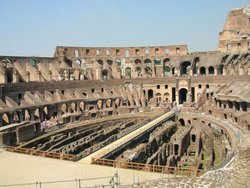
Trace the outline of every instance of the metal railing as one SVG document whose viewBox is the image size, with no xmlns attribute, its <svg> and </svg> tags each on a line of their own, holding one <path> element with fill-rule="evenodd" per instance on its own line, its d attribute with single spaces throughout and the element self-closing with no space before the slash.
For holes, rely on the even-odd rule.
<svg viewBox="0 0 250 188">
<path fill-rule="evenodd" d="M 200 176 L 200 175 L 204 174 L 204 170 L 202 170 L 195 168 L 188 168 L 178 167 L 166 166 L 147 164 L 143 163 L 139 163 L 123 161 L 112 160 L 108 159 L 100 158 L 92 158 L 92 159 L 91 163 L 94 164 L 106 166 L 122 168 L 129 169 L 137 170 L 141 171 L 158 173 L 169 174 L 179 175 L 192 176 Z"/>
<path fill-rule="evenodd" d="M 38 156 L 46 157 L 50 158 L 66 160 L 73 161 L 75 161 L 75 156 L 73 155 L 61 153 L 54 152 L 50 152 L 41 150 L 25 148 L 15 147 L 9 146 L 7 146 L 3 148 L 6 150 L 6 151 L 19 153 L 31 155 Z"/>
<path fill-rule="evenodd" d="M 0 185 L 0 187 L 8 187 L 27 188 L 55 188 L 66 187 L 66 186 L 69 188 L 119 188 L 120 186 L 120 178 L 118 174 L 118 172 L 117 172 L 112 176 L 101 177 L 82 179 L 62 180 L 56 181 L 38 182 L 30 183 L 10 184 Z M 99 182 L 101 183 L 96 183 Z"/>
</svg>

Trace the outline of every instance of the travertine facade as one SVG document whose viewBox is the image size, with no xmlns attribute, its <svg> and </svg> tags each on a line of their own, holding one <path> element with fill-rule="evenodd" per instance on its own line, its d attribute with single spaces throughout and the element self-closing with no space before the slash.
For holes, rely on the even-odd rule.
<svg viewBox="0 0 250 188">
<path fill-rule="evenodd" d="M 227 19 L 225 23 L 223 31 L 220 33 L 219 37 L 219 46 L 218 51 L 225 52 L 244 51 L 248 51 L 250 47 L 250 5 L 244 8 L 238 8 L 233 10 L 229 12 Z"/>
</svg>

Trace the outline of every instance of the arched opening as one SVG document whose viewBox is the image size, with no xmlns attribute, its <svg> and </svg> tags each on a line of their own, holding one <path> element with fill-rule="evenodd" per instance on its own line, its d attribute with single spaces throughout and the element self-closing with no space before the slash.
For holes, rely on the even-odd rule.
<svg viewBox="0 0 250 188">
<path fill-rule="evenodd" d="M 147 77 L 152 77 L 152 69 L 150 67 L 146 67 L 145 70 L 145 74 L 146 72 Z"/>
<path fill-rule="evenodd" d="M 245 102 L 241 102 L 241 107 L 243 111 L 247 111 L 247 103 Z"/>
<path fill-rule="evenodd" d="M 106 70 L 102 70 L 102 80 L 107 80 L 108 78 L 108 70 L 104 69 Z"/>
<path fill-rule="evenodd" d="M 185 126 L 185 122 L 184 119 L 180 118 L 179 121 L 179 123 L 181 126 Z"/>
<path fill-rule="evenodd" d="M 169 58 L 165 58 L 163 61 L 164 65 L 167 66 L 165 65 L 169 64 L 170 60 Z"/>
<path fill-rule="evenodd" d="M 210 66 L 208 69 L 209 76 L 210 75 L 214 75 L 214 67 Z"/>
<path fill-rule="evenodd" d="M 154 97 L 153 91 L 154 90 L 150 89 L 148 91 L 148 101 L 152 98 Z"/>
<path fill-rule="evenodd" d="M 162 97 L 161 98 L 161 93 L 156 93 L 155 96 L 158 104 L 160 102 Z"/>
<path fill-rule="evenodd" d="M 13 81 L 13 70 L 11 69 L 6 69 L 5 73 L 6 75 L 6 82 L 8 83 L 12 83 Z"/>
<path fill-rule="evenodd" d="M 198 57 L 196 57 L 193 62 L 193 74 L 197 74 L 197 64 L 200 60 L 200 58 Z"/>
<path fill-rule="evenodd" d="M 234 102 L 235 108 L 238 112 L 240 109 L 240 107 L 239 102 Z"/>
<path fill-rule="evenodd" d="M 161 65 L 161 59 L 154 59 L 154 64 L 157 65 Z"/>
<path fill-rule="evenodd" d="M 3 125 L 2 123 L 3 126 L 11 124 L 10 123 L 9 117 L 7 113 L 4 113 L 2 116 L 2 121 Z"/>
<path fill-rule="evenodd" d="M 200 67 L 200 75 L 206 75 L 206 68 L 204 67 Z"/>
<path fill-rule="evenodd" d="M 135 69 L 136 75 L 137 77 L 141 77 L 142 76 L 142 72 L 141 67 L 136 67 L 136 71 Z"/>
<path fill-rule="evenodd" d="M 111 108 L 112 107 L 112 103 L 111 99 L 107 99 L 109 100 L 106 100 L 105 105 L 106 103 L 106 108 Z"/>
<path fill-rule="evenodd" d="M 101 66 L 103 66 L 103 61 L 101 60 L 97 60 L 97 63 Z"/>
<path fill-rule="evenodd" d="M 233 102 L 228 100 L 228 106 L 231 110 L 233 107 Z"/>
<path fill-rule="evenodd" d="M 179 90 L 179 104 L 184 104 L 182 103 L 186 102 L 187 98 L 187 89 L 185 88 L 183 88 Z"/>
<path fill-rule="evenodd" d="M 61 115 L 65 114 L 66 112 L 67 114 L 67 106 L 64 102 L 64 104 L 62 104 L 60 109 L 61 111 Z"/>
<path fill-rule="evenodd" d="M 131 68 L 129 67 L 128 66 L 125 70 L 125 74 L 126 78 L 129 78 L 130 80 L 131 76 Z"/>
<path fill-rule="evenodd" d="M 171 71 L 169 63 L 170 63 L 170 59 L 169 58 L 165 58 L 163 61 L 163 68 L 164 66 L 163 70 L 164 76 L 169 76 L 170 75 L 170 71 Z"/>
<path fill-rule="evenodd" d="M 188 75 L 191 67 L 191 63 L 187 61 L 185 61 L 185 62 L 181 64 L 180 71 L 180 75 Z"/>
<path fill-rule="evenodd" d="M 170 76 L 170 68 L 171 67 L 168 66 L 164 67 L 164 68 L 163 72 L 164 70 L 164 75 L 165 77 Z"/>
<path fill-rule="evenodd" d="M 169 101 L 169 93 L 165 92 L 167 93 L 164 93 L 164 99 L 165 101 Z"/>
<path fill-rule="evenodd" d="M 113 63 L 113 61 L 111 60 L 107 60 L 107 64 L 111 66 Z"/>
<path fill-rule="evenodd" d="M 141 64 L 141 60 L 140 59 L 136 59 L 135 62 L 136 66 L 137 65 Z"/>
<path fill-rule="evenodd" d="M 151 60 L 149 59 L 145 59 L 144 64 L 148 65 L 146 66 L 151 66 Z"/>
</svg>

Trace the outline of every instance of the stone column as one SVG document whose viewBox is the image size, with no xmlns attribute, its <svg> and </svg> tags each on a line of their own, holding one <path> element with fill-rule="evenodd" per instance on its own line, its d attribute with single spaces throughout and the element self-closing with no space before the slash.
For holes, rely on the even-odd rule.
<svg viewBox="0 0 250 188">
<path fill-rule="evenodd" d="M 52 79 L 52 71 L 49 71 L 49 81 L 53 80 Z"/>
<path fill-rule="evenodd" d="M 0 75 L 0 83 L 4 83 L 3 84 L 7 82 L 6 75 L 5 73 L 4 73 Z"/>
<path fill-rule="evenodd" d="M 188 77 L 188 89 L 187 96 L 188 94 L 187 98 L 187 102 L 192 102 L 192 98 L 191 85 L 191 79 L 192 78 Z"/>
<path fill-rule="evenodd" d="M 214 70 L 214 75 L 216 75 L 217 77 L 218 73 L 218 67 L 215 67 Z"/>
<path fill-rule="evenodd" d="M 221 75 L 227 75 L 227 71 L 225 67 L 223 67 L 223 74 Z"/>
<path fill-rule="evenodd" d="M 76 104 L 76 112 L 80 112 L 80 102 L 79 102 L 77 103 Z"/>
<path fill-rule="evenodd" d="M 38 82 L 41 82 L 42 80 L 42 74 L 39 70 L 37 74 L 38 74 Z"/>
<path fill-rule="evenodd" d="M 200 75 L 200 69 L 201 68 L 197 67 L 197 75 Z"/>
<path fill-rule="evenodd" d="M 26 75 L 26 82 L 29 82 L 30 80 L 30 74 L 27 70 Z"/>
<path fill-rule="evenodd" d="M 145 96 L 148 101 L 148 90 L 145 90 Z"/>
<path fill-rule="evenodd" d="M 190 76 L 193 76 L 193 69 L 190 69 Z"/>
<path fill-rule="evenodd" d="M 244 68 L 245 67 L 241 66 L 239 68 L 239 75 L 244 75 Z"/>
<path fill-rule="evenodd" d="M 17 70 L 14 69 L 13 72 L 13 83 L 18 83 L 19 81 L 19 76 Z"/>
<path fill-rule="evenodd" d="M 177 105 L 179 104 L 179 79 L 177 76 L 176 80 L 176 84 L 175 97 Z"/>
</svg>

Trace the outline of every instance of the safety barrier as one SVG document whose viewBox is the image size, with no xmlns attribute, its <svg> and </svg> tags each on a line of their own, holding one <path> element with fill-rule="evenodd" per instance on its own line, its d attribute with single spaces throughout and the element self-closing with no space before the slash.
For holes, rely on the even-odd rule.
<svg viewBox="0 0 250 188">
<path fill-rule="evenodd" d="M 119 188 L 120 186 L 120 177 L 118 174 L 118 172 L 116 172 L 113 176 L 99 177 L 83 179 L 82 179 L 62 180 L 42 182 L 25 183 L 15 184 L 9 184 L 1 185 L 0 183 L 0 187 L 8 187 L 27 188 L 44 188 L 59 187 L 78 188 Z"/>
<path fill-rule="evenodd" d="M 18 153 L 26 154 L 30 155 L 46 157 L 56 159 L 60 159 L 64 160 L 75 161 L 75 156 L 70 154 L 65 154 L 61 153 L 53 152 L 44 151 L 35 149 L 23 148 L 18 147 L 6 146 L 5 149 L 6 151 Z"/>
<path fill-rule="evenodd" d="M 160 173 L 169 174 L 179 175 L 192 176 L 199 176 L 203 174 L 206 171 L 195 168 L 191 168 L 175 167 L 168 166 L 154 165 L 150 164 L 138 163 L 122 161 L 113 160 L 101 158 L 92 158 L 91 164 L 95 164 L 100 165 L 114 167 L 130 169 L 143 171 L 150 172 Z"/>
</svg>

